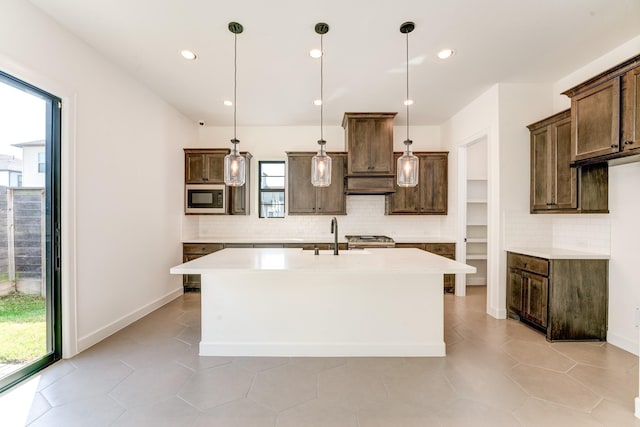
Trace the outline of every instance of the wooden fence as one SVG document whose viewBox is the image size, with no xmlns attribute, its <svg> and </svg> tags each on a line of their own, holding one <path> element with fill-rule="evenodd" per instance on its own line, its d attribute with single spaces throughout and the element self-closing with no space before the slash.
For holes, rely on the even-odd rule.
<svg viewBox="0 0 640 427">
<path fill-rule="evenodd" d="M 45 295 L 45 191 L 41 188 L 15 188 L 0 186 L 0 295 L 16 292 Z"/>
</svg>

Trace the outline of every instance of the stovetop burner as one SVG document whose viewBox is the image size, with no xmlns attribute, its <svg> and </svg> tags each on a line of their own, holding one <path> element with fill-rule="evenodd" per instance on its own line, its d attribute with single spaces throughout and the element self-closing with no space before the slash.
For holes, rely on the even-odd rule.
<svg viewBox="0 0 640 427">
<path fill-rule="evenodd" d="M 375 235 L 346 235 L 345 237 L 348 243 L 349 248 L 377 247 L 394 247 L 395 243 L 393 239 L 389 237 L 385 236 Z"/>
</svg>

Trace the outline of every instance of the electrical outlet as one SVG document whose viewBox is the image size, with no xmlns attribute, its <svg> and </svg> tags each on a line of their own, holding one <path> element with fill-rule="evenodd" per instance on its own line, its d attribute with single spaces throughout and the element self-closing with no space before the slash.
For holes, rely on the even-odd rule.
<svg viewBox="0 0 640 427">
<path fill-rule="evenodd" d="M 640 327 L 640 307 L 636 307 L 635 310 L 635 321 L 634 319 L 635 326 L 636 328 Z"/>
</svg>

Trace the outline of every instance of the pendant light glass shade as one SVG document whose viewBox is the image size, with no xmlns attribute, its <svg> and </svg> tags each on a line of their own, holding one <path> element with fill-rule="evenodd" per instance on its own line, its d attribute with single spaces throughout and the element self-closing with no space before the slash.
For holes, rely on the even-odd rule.
<svg viewBox="0 0 640 427">
<path fill-rule="evenodd" d="M 231 153 L 225 156 L 224 161 L 224 181 L 226 186 L 243 186 L 245 183 L 246 160 L 237 150 L 237 145 L 240 141 L 236 137 L 236 100 L 237 78 L 237 35 L 242 33 L 243 29 L 242 25 L 236 22 L 231 22 L 228 25 L 228 30 L 234 34 L 234 95 L 233 106 L 234 110 L 233 127 L 233 131 L 234 135 L 231 141 L 233 145 L 233 149 Z"/>
<path fill-rule="evenodd" d="M 315 27 L 316 34 L 320 34 L 321 43 L 320 54 L 320 114 L 320 140 L 318 140 L 319 148 L 318 153 L 312 158 L 311 165 L 311 177 L 312 185 L 316 187 L 327 187 L 331 185 L 332 163 L 331 158 L 326 154 L 325 149 L 326 142 L 323 138 L 323 110 L 324 106 L 323 93 L 323 60 L 324 56 L 323 41 L 323 35 L 327 33 L 329 29 L 328 23 L 318 23 Z"/>
<path fill-rule="evenodd" d="M 407 140 L 403 142 L 407 147 L 402 156 L 397 159 L 397 185 L 401 187 L 409 187 L 416 186 L 418 182 L 419 161 L 417 157 L 411 153 L 410 146 L 413 141 Z"/>
<path fill-rule="evenodd" d="M 398 157 L 396 172 L 397 185 L 400 187 L 413 187 L 418 184 L 419 162 L 418 158 L 411 153 L 410 146 L 412 142 L 409 138 L 409 107 L 413 102 L 409 96 L 409 64 L 408 41 L 408 34 L 414 30 L 415 26 L 414 22 L 404 22 L 400 28 L 400 32 L 406 35 L 406 95 L 405 107 L 406 105 L 406 131 L 407 137 L 404 143 L 407 149 L 399 159 Z"/>
<path fill-rule="evenodd" d="M 328 187 L 331 183 L 332 165 L 332 161 L 330 157 L 326 155 L 324 148 L 326 141 L 321 140 L 317 142 L 320 144 L 320 148 L 317 154 L 312 159 L 312 176 L 311 174 L 312 185 L 316 187 Z"/>
<path fill-rule="evenodd" d="M 243 186 L 245 183 L 246 158 L 237 152 L 237 146 L 238 140 L 231 140 L 234 145 L 233 151 L 224 157 L 224 177 L 225 185 L 230 186 Z"/>
</svg>

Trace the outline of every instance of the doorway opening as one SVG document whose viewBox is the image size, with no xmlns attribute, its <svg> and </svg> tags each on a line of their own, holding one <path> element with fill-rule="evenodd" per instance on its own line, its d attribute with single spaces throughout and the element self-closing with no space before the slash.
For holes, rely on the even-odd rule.
<svg viewBox="0 0 640 427">
<path fill-rule="evenodd" d="M 0 393 L 61 358 L 62 348 L 61 317 L 60 244 L 60 156 L 61 132 L 61 99 L 30 84 L 0 71 Z"/>
<path fill-rule="evenodd" d="M 456 281 L 456 295 L 466 295 L 466 286 L 487 286 L 488 240 L 488 182 L 487 137 L 483 136 L 459 147 L 459 210 L 458 245 L 459 249 L 456 258 L 477 268 L 477 273 L 457 276 Z"/>
</svg>

